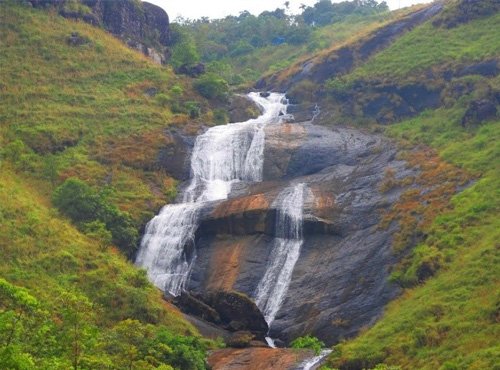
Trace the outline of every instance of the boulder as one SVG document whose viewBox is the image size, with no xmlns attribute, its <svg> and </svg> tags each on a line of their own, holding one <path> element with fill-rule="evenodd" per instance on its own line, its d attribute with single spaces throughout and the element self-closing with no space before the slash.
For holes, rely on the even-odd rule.
<svg viewBox="0 0 500 370">
<path fill-rule="evenodd" d="M 497 114 L 497 102 L 492 99 L 481 99 L 479 100 L 475 100 L 471 102 L 463 117 L 461 123 L 463 127 L 467 126 L 480 124 L 484 121 L 495 118 Z"/>
<path fill-rule="evenodd" d="M 208 292 L 205 297 L 207 301 L 219 314 L 223 322 L 227 324 L 230 330 L 235 331 L 248 331 L 256 335 L 256 338 L 263 339 L 268 331 L 268 326 L 262 314 L 253 301 L 246 295 L 242 293 L 234 291 L 218 291 L 214 292 Z"/>
<path fill-rule="evenodd" d="M 174 298 L 174 302 L 184 313 L 198 317 L 206 321 L 216 324 L 220 324 L 221 320 L 220 316 L 217 311 L 208 305 L 204 302 L 198 297 L 194 295 L 187 292 L 183 292 L 180 296 Z"/>
<path fill-rule="evenodd" d="M 82 36 L 77 32 L 72 32 L 70 36 L 67 39 L 67 41 L 68 45 L 73 46 L 81 46 L 90 43 L 90 40 L 86 37 Z"/>
<path fill-rule="evenodd" d="M 185 64 L 180 67 L 176 70 L 176 73 L 187 75 L 191 77 L 198 77 L 203 74 L 205 73 L 205 65 L 202 63 L 197 63 L 199 64 L 191 65 Z"/>
<path fill-rule="evenodd" d="M 233 95 L 230 99 L 228 110 L 229 114 L 229 118 L 230 122 L 243 122 L 256 117 L 260 116 L 260 110 L 248 97 L 240 95 Z"/>
</svg>

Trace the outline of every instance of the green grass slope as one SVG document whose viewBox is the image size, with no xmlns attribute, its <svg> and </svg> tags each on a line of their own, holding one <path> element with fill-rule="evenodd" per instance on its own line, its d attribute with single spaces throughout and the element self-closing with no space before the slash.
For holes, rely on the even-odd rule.
<svg viewBox="0 0 500 370">
<path fill-rule="evenodd" d="M 166 142 L 162 130 L 170 125 L 184 125 L 190 120 L 182 104 L 189 100 L 203 111 L 200 119 L 211 119 L 208 103 L 193 92 L 190 81 L 176 76 L 169 70 L 155 65 L 105 32 L 82 23 L 66 20 L 48 11 L 35 10 L 9 1 L 0 4 L 0 234 L 0 369 L 204 369 L 206 344 L 175 308 L 163 302 L 160 292 L 149 283 L 144 272 L 136 269 L 117 248 L 108 245 L 91 233 L 85 235 L 58 213 L 51 203 L 52 191 L 67 178 L 77 177 L 89 184 L 95 192 L 106 192 L 108 202 L 131 214 L 135 226 L 139 227 L 157 207 L 165 203 L 175 192 L 175 180 L 154 165 L 157 151 Z M 68 40 L 75 31 L 83 41 L 83 45 L 69 45 Z"/>
</svg>

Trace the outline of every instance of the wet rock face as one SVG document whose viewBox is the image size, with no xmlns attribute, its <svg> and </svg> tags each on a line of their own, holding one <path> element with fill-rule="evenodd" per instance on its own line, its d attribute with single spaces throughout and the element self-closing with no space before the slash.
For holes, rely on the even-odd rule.
<svg viewBox="0 0 500 370">
<path fill-rule="evenodd" d="M 190 175 L 190 160 L 192 149 L 194 145 L 195 137 L 187 135 L 179 131 L 171 130 L 166 133 L 169 142 L 158 152 L 158 163 L 159 167 L 165 170 L 176 179 L 182 181 L 188 180 Z"/>
<path fill-rule="evenodd" d="M 313 356 L 313 352 L 309 350 L 281 349 L 261 348 L 231 349 L 229 348 L 212 352 L 208 359 L 209 366 L 213 369 L 220 370 L 239 370 L 243 369 L 250 370 L 263 370 L 268 369 L 291 370 L 298 369 L 301 362 Z"/>
<path fill-rule="evenodd" d="M 309 190 L 304 205 L 304 241 L 285 300 L 271 327 L 271 336 L 288 342 L 301 335 L 313 334 L 329 344 L 354 334 L 364 326 L 372 324 L 381 313 L 385 305 L 399 293 L 399 289 L 388 281 L 389 269 L 397 261 L 391 250 L 391 236 L 395 226 L 384 229 L 378 227 L 381 212 L 391 206 L 407 188 L 400 186 L 382 193 L 379 189 L 387 168 L 392 168 L 399 179 L 412 175 L 416 172 L 406 168 L 405 163 L 396 159 L 396 149 L 390 142 L 378 136 L 344 128 L 328 129 L 307 123 L 295 124 L 269 125 L 266 129 L 266 139 L 264 167 L 264 182 L 252 185 L 241 184 L 234 189 L 229 199 L 208 204 L 203 210 L 196 238 L 197 255 L 188 288 L 194 295 L 214 291 L 239 291 L 252 298 L 269 262 L 274 243 L 277 212 L 273 202 L 282 189 L 293 183 L 304 182 Z"/>
</svg>

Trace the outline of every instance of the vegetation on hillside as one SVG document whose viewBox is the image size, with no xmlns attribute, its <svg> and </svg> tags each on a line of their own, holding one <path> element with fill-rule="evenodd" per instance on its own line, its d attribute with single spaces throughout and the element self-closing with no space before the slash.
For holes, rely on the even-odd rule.
<svg viewBox="0 0 500 370">
<path fill-rule="evenodd" d="M 157 165 L 157 152 L 166 141 L 162 130 L 171 125 L 183 125 L 192 119 L 190 110 L 197 106 L 199 119 L 211 120 L 211 112 L 205 99 L 196 94 L 189 79 L 176 76 L 171 70 L 157 66 L 102 30 L 83 23 L 67 20 L 50 11 L 35 10 L 13 1 L 0 3 L 0 234 L 0 369 L 125 369 L 204 369 L 208 343 L 198 337 L 194 328 L 185 321 L 175 308 L 164 302 L 159 291 L 148 282 L 145 272 L 135 268 L 113 244 L 130 255 L 135 251 L 139 226 L 147 220 L 156 209 L 174 196 L 176 182 Z"/>
<path fill-rule="evenodd" d="M 245 11 L 238 16 L 229 16 L 225 18 L 212 20 L 205 18 L 196 20 L 180 19 L 174 26 L 174 51 L 178 48 L 183 50 L 180 54 L 184 61 L 189 61 L 184 56 L 190 50 L 190 64 L 198 63 L 200 60 L 207 64 L 208 71 L 217 74 L 233 86 L 239 86 L 257 81 L 263 74 L 285 68 L 300 57 L 329 46 L 361 31 L 363 28 L 391 17 L 386 3 L 372 0 L 348 1 L 333 3 L 329 0 L 323 0 L 311 7 L 303 7 L 302 12 L 291 16 L 286 8 L 278 8 L 273 11 L 266 11 L 257 16 Z M 177 65 L 179 59 L 174 53 L 172 64 Z"/>
<path fill-rule="evenodd" d="M 267 73 L 291 66 L 279 76 L 287 79 L 315 52 L 317 64 L 337 49 L 363 40 L 366 36 L 400 16 L 371 0 L 336 4 L 323 0 L 292 19 L 284 8 L 254 16 L 248 13 L 219 20 L 186 21 L 176 27 L 172 63 L 174 68 L 205 61 L 208 73 L 193 81 L 146 59 L 100 29 L 57 16 L 54 12 L 34 10 L 11 1 L 0 2 L 0 251 L 0 368 L 13 369 L 121 368 L 152 369 L 205 369 L 205 351 L 209 346 L 148 281 L 144 271 L 136 270 L 122 254 L 133 255 L 139 229 L 158 207 L 175 197 L 176 181 L 161 168 L 156 154 L 168 139 L 162 134 L 166 127 L 217 120 L 225 111 L 210 108 L 226 99 L 230 86 L 241 86 Z M 482 0 L 465 14 L 459 1 L 450 1 L 441 16 L 413 29 L 365 61 L 355 60 L 352 72 L 333 77 L 323 85 L 305 79 L 298 87 L 312 102 L 322 91 L 321 109 L 336 112 L 328 123 L 370 124 L 399 142 L 409 165 L 419 166 L 422 174 L 413 181 L 434 181 L 435 187 L 428 193 L 410 192 L 383 218 L 385 223 L 396 221 L 400 226 L 392 247 L 401 260 L 391 273 L 391 280 L 405 288 L 403 295 L 390 304 L 380 321 L 357 337 L 335 345 L 328 366 L 344 368 L 494 369 L 500 362 L 499 230 L 500 194 L 500 121 L 498 115 L 473 124 L 464 124 L 463 118 L 473 102 L 499 99 L 500 76 L 457 73 L 463 68 L 483 60 L 500 60 L 500 15 L 495 0 Z M 405 86 L 419 83 L 439 90 L 440 107 L 418 112 L 394 125 L 381 128 L 362 115 L 364 104 L 374 97 L 366 86 Z M 347 100 L 356 102 L 348 115 L 337 114 L 338 103 L 356 88 L 362 92 Z M 322 344 L 314 338 L 306 337 L 294 340 L 292 347 L 320 349 Z M 380 190 L 385 191 L 398 184 L 389 170 Z M 74 2 L 72 10 L 87 11 Z M 399 118 L 388 108 L 393 123 Z"/>
</svg>

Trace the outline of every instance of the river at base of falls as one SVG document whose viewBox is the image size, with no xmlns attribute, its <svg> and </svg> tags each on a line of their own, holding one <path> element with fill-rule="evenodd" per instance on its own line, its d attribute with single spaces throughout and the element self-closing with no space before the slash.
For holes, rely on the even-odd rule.
<svg viewBox="0 0 500 370">
<path fill-rule="evenodd" d="M 198 225 L 199 212 L 206 202 L 227 199 L 233 184 L 240 181 L 255 182 L 262 181 L 265 135 L 264 128 L 266 124 L 281 123 L 286 114 L 287 105 L 283 94 L 272 93 L 267 97 L 262 97 L 258 92 L 247 95 L 262 109 L 262 115 L 257 118 L 242 122 L 213 127 L 196 138 L 191 159 L 191 182 L 183 194 L 183 203 L 167 205 L 147 224 L 135 264 L 146 269 L 150 280 L 160 289 L 177 297 L 186 288 L 196 255 L 194 238 Z"/>
</svg>

